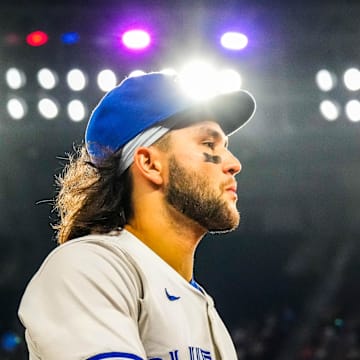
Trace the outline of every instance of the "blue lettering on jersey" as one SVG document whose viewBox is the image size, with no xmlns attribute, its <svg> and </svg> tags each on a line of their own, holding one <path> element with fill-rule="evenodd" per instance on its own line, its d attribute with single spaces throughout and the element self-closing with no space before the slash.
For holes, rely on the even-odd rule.
<svg viewBox="0 0 360 360">
<path fill-rule="evenodd" d="M 170 360 L 212 360 L 211 353 L 208 351 L 202 350 L 201 348 L 193 347 L 189 346 L 189 358 L 185 359 L 180 359 L 178 356 L 178 350 L 173 351 L 169 352 L 170 358 Z M 166 360 L 168 359 L 156 358 L 151 358 L 147 360 Z"/>
<path fill-rule="evenodd" d="M 172 352 L 170 352 L 171 360 L 179 360 L 178 357 L 178 350 Z"/>
<path fill-rule="evenodd" d="M 211 360 L 211 353 L 208 351 L 203 350 L 199 348 L 191 347 L 189 347 L 189 350 L 190 360 Z"/>
</svg>

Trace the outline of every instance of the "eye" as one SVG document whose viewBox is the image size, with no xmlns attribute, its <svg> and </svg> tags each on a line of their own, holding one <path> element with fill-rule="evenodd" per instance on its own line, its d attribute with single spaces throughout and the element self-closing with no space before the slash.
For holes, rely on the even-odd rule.
<svg viewBox="0 0 360 360">
<path fill-rule="evenodd" d="M 213 150 L 214 150 L 215 146 L 215 143 L 211 141 L 205 141 L 207 142 L 203 142 L 203 146 L 204 145 L 208 147 Z"/>
</svg>

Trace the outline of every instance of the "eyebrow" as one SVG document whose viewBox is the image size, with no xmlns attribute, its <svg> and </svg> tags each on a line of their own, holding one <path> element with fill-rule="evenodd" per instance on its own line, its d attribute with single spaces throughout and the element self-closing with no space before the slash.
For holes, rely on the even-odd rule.
<svg viewBox="0 0 360 360">
<path fill-rule="evenodd" d="M 226 136 L 224 137 L 221 133 L 216 130 L 203 126 L 205 127 L 200 127 L 199 131 L 202 136 L 207 136 L 213 138 L 215 141 L 220 142 L 223 140 L 224 140 L 224 146 L 227 147 L 228 147 L 228 137 Z"/>
</svg>

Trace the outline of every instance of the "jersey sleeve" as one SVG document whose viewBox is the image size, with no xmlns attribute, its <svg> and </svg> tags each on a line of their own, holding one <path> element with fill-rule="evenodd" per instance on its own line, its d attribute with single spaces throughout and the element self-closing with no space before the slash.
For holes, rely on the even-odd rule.
<svg viewBox="0 0 360 360">
<path fill-rule="evenodd" d="M 26 335 L 29 346 L 39 358 L 50 360 L 111 359 L 132 359 L 139 360 L 147 358 L 141 342 L 138 326 L 139 309 L 142 289 L 140 278 L 135 267 L 120 250 L 103 241 L 103 243 L 77 242 L 60 246 L 54 253 L 49 256 L 28 286 L 20 305 L 19 316 L 26 329 Z"/>
</svg>

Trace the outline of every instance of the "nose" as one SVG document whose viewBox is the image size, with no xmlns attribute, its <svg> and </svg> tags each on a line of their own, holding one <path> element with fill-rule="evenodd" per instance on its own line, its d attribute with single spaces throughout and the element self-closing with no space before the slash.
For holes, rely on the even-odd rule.
<svg viewBox="0 0 360 360">
<path fill-rule="evenodd" d="M 239 173 L 242 169 L 242 166 L 240 162 L 237 157 L 232 154 L 228 149 L 227 151 L 227 155 L 225 160 L 223 163 L 223 171 L 226 173 L 230 173 L 231 175 L 235 175 Z"/>
</svg>

